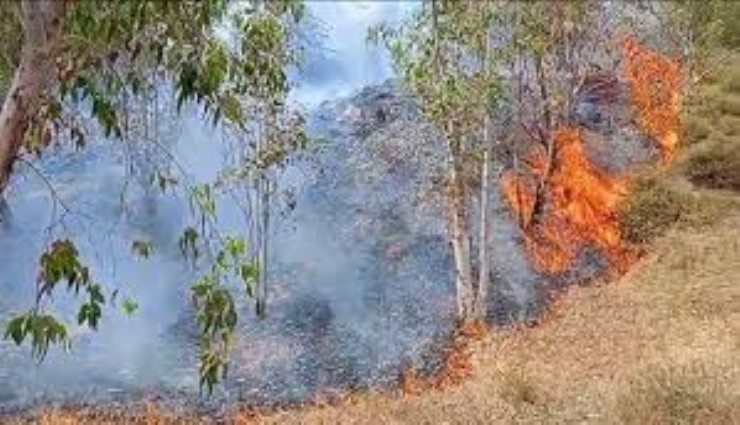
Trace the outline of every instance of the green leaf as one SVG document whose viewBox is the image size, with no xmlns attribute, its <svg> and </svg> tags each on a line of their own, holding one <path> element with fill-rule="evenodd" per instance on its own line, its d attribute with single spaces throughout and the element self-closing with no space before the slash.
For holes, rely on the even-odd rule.
<svg viewBox="0 0 740 425">
<path fill-rule="evenodd" d="M 260 272 L 258 265 L 254 262 L 248 262 L 242 264 L 239 269 L 239 274 L 242 280 L 245 285 L 246 292 L 249 297 L 254 297 L 256 293 L 257 285 L 259 281 Z"/>
<path fill-rule="evenodd" d="M 132 251 L 138 256 L 142 258 L 149 258 L 153 250 L 153 246 L 151 242 L 147 241 L 136 240 L 132 244 Z"/>
<path fill-rule="evenodd" d="M 25 331 L 24 333 L 26 318 L 25 316 L 21 316 L 13 319 L 9 323 L 6 328 L 5 339 L 11 338 L 16 345 L 21 345 L 25 337 Z"/>
<path fill-rule="evenodd" d="M 69 341 L 67 331 L 65 325 L 52 316 L 38 313 L 35 311 L 31 311 L 23 315 L 12 319 L 6 328 L 5 339 L 11 338 L 16 345 L 21 345 L 25 342 L 27 337 L 30 337 L 32 354 L 34 358 L 40 361 L 44 359 L 48 351 L 50 344 L 61 344 L 65 348 L 69 346 Z"/>
<path fill-rule="evenodd" d="M 191 227 L 187 227 L 183 232 L 179 240 L 178 244 L 183 257 L 187 258 L 191 258 L 193 261 L 197 260 L 198 254 L 197 242 L 199 237 L 199 233 L 195 228 Z"/>
<path fill-rule="evenodd" d="M 133 299 L 127 298 L 122 302 L 121 306 L 123 313 L 128 316 L 132 316 L 135 314 L 139 307 L 138 303 L 136 303 Z"/>
</svg>

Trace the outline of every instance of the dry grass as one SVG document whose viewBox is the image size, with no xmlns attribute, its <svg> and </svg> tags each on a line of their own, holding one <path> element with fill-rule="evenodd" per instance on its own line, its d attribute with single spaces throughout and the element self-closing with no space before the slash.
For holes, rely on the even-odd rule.
<svg viewBox="0 0 740 425">
<path fill-rule="evenodd" d="M 738 369 L 730 359 L 714 359 L 713 365 L 708 362 L 694 362 L 683 365 L 673 365 L 667 368 L 662 363 L 648 367 L 630 381 L 628 390 L 620 394 L 617 407 L 619 418 L 626 423 L 653 424 L 664 423 L 669 424 L 692 423 L 711 424 L 732 423 L 738 419 L 740 412 L 740 397 L 733 389 L 734 382 L 740 380 Z"/>
<path fill-rule="evenodd" d="M 459 386 L 442 392 L 429 392 L 417 397 L 406 397 L 396 394 L 367 394 L 359 397 L 351 404 L 283 413 L 263 419 L 272 423 L 506 423 L 740 423 L 740 242 L 736 236 L 740 225 L 740 214 L 736 214 L 709 229 L 675 231 L 658 241 L 654 249 L 635 269 L 618 282 L 573 288 L 557 300 L 551 313 L 539 326 L 498 332 L 479 344 L 473 358 L 476 375 Z"/>
<path fill-rule="evenodd" d="M 740 116 L 740 96 L 733 96 L 731 95 L 724 98 L 720 106 L 723 113 L 734 116 Z"/>
</svg>

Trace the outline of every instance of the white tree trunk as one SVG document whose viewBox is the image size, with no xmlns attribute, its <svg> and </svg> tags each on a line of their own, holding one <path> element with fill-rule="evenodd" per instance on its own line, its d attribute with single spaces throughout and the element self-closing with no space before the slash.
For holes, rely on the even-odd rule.
<svg viewBox="0 0 740 425">
<path fill-rule="evenodd" d="M 470 217 L 464 182 L 462 177 L 464 159 L 462 155 L 463 150 L 459 140 L 454 139 L 453 123 L 450 119 L 446 124 L 446 140 L 449 156 L 449 188 L 447 196 L 448 212 L 448 223 L 455 267 L 455 282 L 458 319 L 466 323 L 474 318 L 475 308 L 475 292 L 471 258 L 471 244 Z M 434 63 L 434 75 L 439 78 L 443 74 L 445 66 L 442 57 L 443 52 L 438 37 L 438 4 L 436 0 L 431 1 L 433 41 L 435 58 Z M 455 72 L 451 68 L 446 72 Z"/>
<path fill-rule="evenodd" d="M 490 123 L 487 117 L 484 124 L 484 143 L 485 143 L 481 173 L 480 215 L 479 256 L 479 273 L 475 297 L 475 316 L 480 319 L 485 318 L 488 292 L 488 286 L 490 285 L 489 250 L 488 252 L 490 219 L 489 214 L 489 182 L 490 178 L 489 163 L 490 159 L 489 154 L 490 145 L 488 124 Z"/>
<path fill-rule="evenodd" d="M 30 121 L 37 113 L 43 98 L 55 81 L 55 58 L 60 44 L 62 20 L 66 2 L 61 0 L 23 0 L 21 4 L 24 42 L 23 43 L 20 63 L 15 73 L 0 113 L 0 195 L 3 194 L 8 184 L 14 163 L 23 144 L 23 138 Z"/>
<path fill-rule="evenodd" d="M 479 240 L 479 274 L 477 282 L 475 298 L 475 316 L 479 319 L 485 319 L 487 312 L 487 306 L 488 288 L 490 284 L 490 262 L 488 249 L 490 230 L 489 196 L 490 188 L 490 156 L 492 147 L 491 128 L 491 122 L 487 105 L 486 105 L 482 124 L 483 136 L 483 156 L 481 168 Z M 483 59 L 483 66 L 487 78 L 493 78 L 491 62 L 492 42 L 493 38 L 488 27 L 486 29 L 486 47 Z"/>
<path fill-rule="evenodd" d="M 462 160 L 460 151 L 450 146 L 450 182 L 449 199 L 450 209 L 449 214 L 450 218 L 449 222 L 456 277 L 455 276 L 458 318 L 466 322 L 472 319 L 475 311 L 475 292 L 473 286 L 473 275 L 471 259 L 471 238 L 469 217 L 462 174 Z"/>
</svg>

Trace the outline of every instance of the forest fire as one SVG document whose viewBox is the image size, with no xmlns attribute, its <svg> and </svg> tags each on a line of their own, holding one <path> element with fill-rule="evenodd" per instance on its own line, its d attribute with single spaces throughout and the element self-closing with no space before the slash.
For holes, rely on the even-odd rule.
<svg viewBox="0 0 740 425">
<path fill-rule="evenodd" d="M 618 204 L 627 193 L 627 181 L 623 177 L 606 175 L 591 164 L 584 151 L 580 131 L 572 128 L 565 128 L 556 131 L 554 138 L 557 151 L 556 166 L 548 181 L 548 209 L 541 217 L 533 217 L 535 200 L 535 178 L 522 177 L 514 171 L 507 172 L 502 180 L 502 189 L 507 201 L 517 215 L 524 231 L 526 248 L 534 264 L 539 270 L 553 274 L 561 273 L 571 266 L 584 247 L 591 244 L 605 254 L 612 267 L 620 270 L 626 263 L 628 249 L 622 241 L 616 212 Z M 541 171 L 533 171 L 535 177 Z"/>
<path fill-rule="evenodd" d="M 404 395 L 415 396 L 431 389 L 441 390 L 458 385 L 473 375 L 474 369 L 471 353 L 471 344 L 477 341 L 482 341 L 488 333 L 486 325 L 482 322 L 469 322 L 458 327 L 450 345 L 445 350 L 443 362 L 440 369 L 429 376 L 423 376 L 413 367 L 405 369 L 401 374 L 399 382 L 401 391 Z"/>
<path fill-rule="evenodd" d="M 682 99 L 680 86 L 682 79 L 681 65 L 676 61 L 652 51 L 632 38 L 627 37 L 622 44 L 622 52 L 626 59 L 625 78 L 629 82 L 632 99 L 641 126 L 654 140 L 660 149 L 664 163 L 673 160 L 678 141 L 679 117 Z"/>
<path fill-rule="evenodd" d="M 588 157 L 584 149 L 582 130 L 575 127 L 562 127 L 555 130 L 553 136 L 555 153 L 551 172 L 546 174 L 547 164 L 543 151 L 536 146 L 522 162 L 526 166 L 506 172 L 501 181 L 501 190 L 507 202 L 514 212 L 522 229 L 527 252 L 534 265 L 539 271 L 555 275 L 570 269 L 586 247 L 596 248 L 609 263 L 609 267 L 617 272 L 624 271 L 634 257 L 632 248 L 622 239 L 618 217 L 618 208 L 621 201 L 629 194 L 629 175 L 612 175 L 598 168 Z M 626 61 L 625 76 L 630 88 L 630 98 L 643 129 L 657 145 L 664 163 L 673 158 L 678 140 L 679 116 L 681 101 L 680 91 L 681 71 L 677 63 L 646 48 L 632 39 L 627 39 L 622 46 Z M 537 202 L 543 202 L 545 207 L 536 212 Z M 538 191 L 538 185 L 544 187 L 545 191 Z"/>
</svg>

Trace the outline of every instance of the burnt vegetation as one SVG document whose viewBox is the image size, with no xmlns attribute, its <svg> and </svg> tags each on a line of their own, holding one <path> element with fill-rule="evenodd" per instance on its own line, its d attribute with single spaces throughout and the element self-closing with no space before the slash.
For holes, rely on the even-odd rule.
<svg viewBox="0 0 740 425">
<path fill-rule="evenodd" d="M 363 25 L 392 9 L 399 16 L 361 29 L 374 63 L 392 78 L 380 84 L 376 74 L 349 85 L 345 80 L 358 59 L 337 57 L 307 68 L 324 72 L 338 66 L 337 78 L 305 76 L 303 64 L 325 46 L 320 13 L 350 18 L 357 5 L 296 0 L 117 2 L 19 0 L 0 10 L 0 227 L 0 335 L 0 423 L 284 423 L 440 423 L 740 423 L 737 334 L 740 296 L 740 52 L 740 3 L 720 1 L 504 1 L 444 0 L 367 4 L 357 10 Z M 348 33 L 329 36 L 349 42 L 350 26 L 327 21 Z"/>
</svg>

